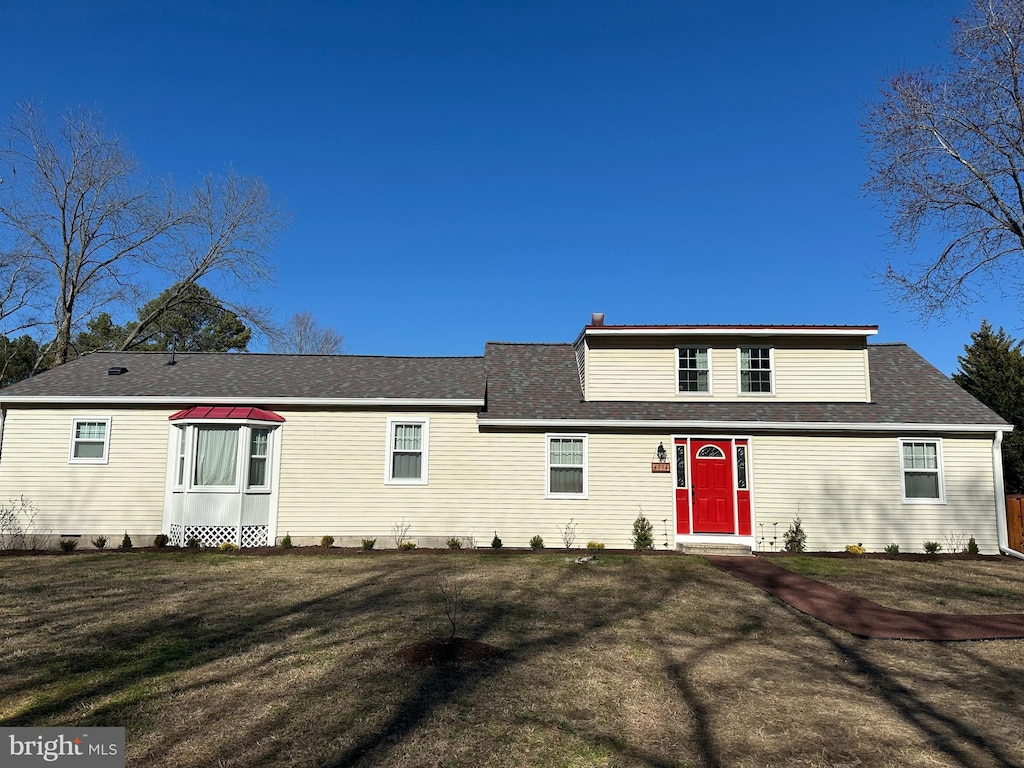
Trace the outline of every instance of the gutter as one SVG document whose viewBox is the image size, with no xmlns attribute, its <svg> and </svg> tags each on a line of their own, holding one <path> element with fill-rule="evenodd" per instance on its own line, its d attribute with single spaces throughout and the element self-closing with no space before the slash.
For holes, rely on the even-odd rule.
<svg viewBox="0 0 1024 768">
<path fill-rule="evenodd" d="M 823 431 L 827 432 L 866 431 L 903 433 L 908 436 L 923 433 L 939 432 L 960 434 L 999 433 L 1012 431 L 1012 426 L 995 424 L 972 424 L 837 422 L 779 422 L 757 421 L 638 419 L 510 419 L 478 417 L 478 426 L 485 427 L 571 429 L 636 429 L 670 431 L 690 430 L 731 431 Z"/>
<path fill-rule="evenodd" d="M 995 496 L 997 519 L 998 549 L 1001 554 L 1017 558 L 1024 559 L 1024 553 L 1020 552 L 1009 547 L 1003 471 L 1002 467 L 1001 446 L 1003 438 L 1003 431 L 996 431 L 993 441 L 993 467 L 995 482 Z"/>
</svg>

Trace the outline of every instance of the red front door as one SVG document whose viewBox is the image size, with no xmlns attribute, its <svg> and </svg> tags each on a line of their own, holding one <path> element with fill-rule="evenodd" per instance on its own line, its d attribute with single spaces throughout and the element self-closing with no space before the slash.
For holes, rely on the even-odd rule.
<svg viewBox="0 0 1024 768">
<path fill-rule="evenodd" d="M 715 441 L 692 439 L 690 443 L 691 449 L 693 516 L 693 533 L 736 533 L 735 528 L 731 449 L 731 441 Z"/>
</svg>

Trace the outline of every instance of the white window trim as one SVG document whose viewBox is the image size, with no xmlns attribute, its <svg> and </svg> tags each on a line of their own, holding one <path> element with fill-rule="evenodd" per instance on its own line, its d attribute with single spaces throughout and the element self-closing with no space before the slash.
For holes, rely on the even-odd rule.
<svg viewBox="0 0 1024 768">
<path fill-rule="evenodd" d="M 545 437 L 544 449 L 545 485 L 545 499 L 568 499 L 585 500 L 589 498 L 589 484 L 588 480 L 589 470 L 589 438 L 588 434 L 570 433 L 547 433 Z M 551 477 L 550 448 L 552 439 L 581 439 L 583 451 L 582 476 L 582 493 L 557 493 L 551 491 L 550 482 Z"/>
<path fill-rule="evenodd" d="M 396 486 L 425 486 L 429 484 L 429 417 L 411 418 L 389 417 L 387 421 L 385 469 L 384 484 Z M 422 426 L 421 457 L 421 478 L 392 478 L 394 443 L 394 430 L 396 425 L 418 425 Z"/>
<path fill-rule="evenodd" d="M 698 397 L 702 398 L 713 396 L 714 387 L 712 371 L 713 367 L 712 354 L 713 356 L 713 348 L 707 345 L 695 344 L 680 344 L 676 349 L 676 373 L 675 395 L 680 398 Z M 706 351 L 707 361 L 707 376 L 708 388 L 706 392 L 698 391 L 683 391 L 679 389 L 680 379 L 680 353 L 683 348 L 692 349 L 702 349 Z"/>
<path fill-rule="evenodd" d="M 187 424 L 172 424 L 171 451 L 173 457 L 172 472 L 172 481 L 171 488 L 175 491 L 181 491 L 185 489 L 190 463 L 189 459 L 190 443 L 190 431 Z M 184 445 L 182 450 L 182 436 L 184 440 Z M 179 481 L 179 466 L 181 474 Z"/>
<path fill-rule="evenodd" d="M 177 475 L 178 445 L 172 435 L 171 458 L 173 463 L 172 491 L 198 494 L 207 493 L 238 493 L 254 495 L 264 495 L 274 493 L 275 477 L 272 471 L 277 465 L 277 435 L 280 423 L 232 419 L 198 419 L 173 422 L 171 429 L 184 428 L 186 432 L 184 482 L 180 485 L 176 484 Z M 195 437 L 197 429 L 206 426 L 221 426 L 236 427 L 239 431 L 237 448 L 235 484 L 218 486 L 196 485 L 195 480 L 195 467 L 198 442 Z M 248 487 L 251 432 L 252 428 L 269 429 L 268 445 L 267 486 Z"/>
<path fill-rule="evenodd" d="M 72 418 L 69 445 L 69 464 L 107 465 L 109 460 L 109 451 L 111 436 L 112 421 L 110 417 L 93 417 L 81 416 Z M 105 437 L 103 443 L 103 456 L 96 458 L 83 458 L 74 456 L 77 427 L 81 423 L 105 423 Z"/>
<path fill-rule="evenodd" d="M 900 474 L 901 497 L 904 504 L 946 504 L 944 470 L 944 458 L 942 438 L 932 437 L 908 437 L 899 439 L 899 449 L 898 454 Z M 906 470 L 904 466 L 904 445 L 910 443 L 934 443 L 936 447 L 936 455 L 939 498 L 908 498 L 906 494 Z M 920 470 L 908 470 L 912 471 L 922 471 Z"/>
<path fill-rule="evenodd" d="M 745 344 L 736 348 L 737 372 L 737 394 L 741 397 L 767 397 L 776 395 L 776 371 L 775 348 L 769 345 Z M 769 349 L 770 381 L 770 390 L 767 392 L 744 392 L 742 389 L 742 349 Z"/>
<path fill-rule="evenodd" d="M 245 474 L 243 490 L 244 493 L 256 495 L 261 494 L 270 494 L 272 487 L 272 480 L 271 471 L 273 464 L 273 458 L 275 454 L 275 436 L 278 430 L 269 424 L 246 424 L 246 431 L 247 435 L 245 452 Z M 253 456 L 251 452 L 252 433 L 253 429 L 264 429 L 268 431 L 267 444 L 267 454 L 264 458 L 265 464 L 264 475 L 266 484 L 258 486 L 250 485 L 251 460 Z"/>
</svg>

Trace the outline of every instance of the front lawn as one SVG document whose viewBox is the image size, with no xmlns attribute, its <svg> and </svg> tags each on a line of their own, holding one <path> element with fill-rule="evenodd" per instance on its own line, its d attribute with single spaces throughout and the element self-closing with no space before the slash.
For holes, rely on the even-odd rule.
<svg viewBox="0 0 1024 768">
<path fill-rule="evenodd" d="M 860 640 L 816 622 L 694 557 L 602 555 L 597 565 L 571 565 L 563 555 L 405 555 L 385 552 L 345 556 L 110 553 L 0 558 L 0 725 L 125 725 L 130 766 L 638 766 L 1015 766 L 1024 761 L 1024 640 L 951 644 Z M 814 576 L 894 607 L 961 612 L 1024 611 L 1024 562 L 894 563 L 876 560 L 841 560 L 843 572 Z M 459 665 L 409 666 L 395 655 L 410 643 L 449 633 L 437 577 L 452 570 L 465 586 L 460 635 L 499 649 L 492 659 Z M 796 559 L 782 565 L 814 570 Z"/>
</svg>

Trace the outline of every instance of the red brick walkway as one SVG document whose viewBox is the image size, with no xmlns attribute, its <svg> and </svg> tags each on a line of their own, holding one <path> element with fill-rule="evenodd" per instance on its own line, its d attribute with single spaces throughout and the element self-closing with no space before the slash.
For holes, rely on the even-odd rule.
<svg viewBox="0 0 1024 768">
<path fill-rule="evenodd" d="M 965 615 L 928 613 L 890 609 L 842 590 L 792 572 L 760 557 L 705 556 L 707 560 L 725 572 L 744 580 L 787 603 L 802 612 L 854 635 L 867 638 L 944 641 L 1024 638 L 1024 614 Z"/>
</svg>

